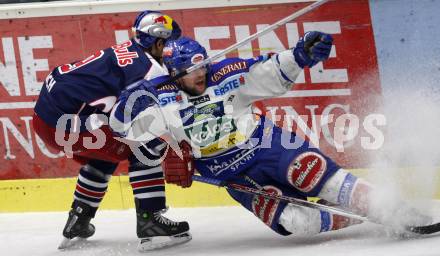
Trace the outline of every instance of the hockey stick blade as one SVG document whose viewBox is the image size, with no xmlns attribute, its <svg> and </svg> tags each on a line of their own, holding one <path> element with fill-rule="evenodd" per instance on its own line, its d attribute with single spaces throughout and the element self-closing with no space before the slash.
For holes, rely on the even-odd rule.
<svg viewBox="0 0 440 256">
<path fill-rule="evenodd" d="M 320 204 L 308 201 L 286 196 L 272 194 L 265 191 L 256 189 L 238 184 L 230 183 L 216 179 L 212 178 L 208 178 L 197 175 L 193 175 L 193 180 L 200 182 L 230 189 L 246 193 L 263 196 L 270 199 L 274 199 L 301 206 L 323 210 L 336 214 L 358 220 L 365 221 L 382 225 L 385 225 L 377 220 L 374 220 L 365 216 L 362 216 L 347 210 L 325 205 Z M 440 232 L 440 223 L 434 223 L 434 224 L 423 226 L 409 226 L 405 227 L 405 230 L 416 234 L 426 235 L 435 233 Z"/>
<path fill-rule="evenodd" d="M 432 234 L 439 232 L 440 232 L 440 222 L 429 225 L 423 226 L 419 226 L 407 227 L 406 230 L 411 232 L 413 233 L 425 235 Z"/>
</svg>

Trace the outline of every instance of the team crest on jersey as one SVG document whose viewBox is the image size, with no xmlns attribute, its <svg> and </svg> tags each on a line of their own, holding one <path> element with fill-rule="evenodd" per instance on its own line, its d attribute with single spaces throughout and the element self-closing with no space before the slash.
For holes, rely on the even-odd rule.
<svg viewBox="0 0 440 256">
<path fill-rule="evenodd" d="M 271 226 L 277 209 L 279 205 L 279 200 L 265 198 L 265 197 L 259 195 L 255 195 L 253 200 L 252 203 L 252 209 L 254 214 L 266 224 L 266 225 Z M 268 185 L 263 187 L 266 192 L 273 195 L 280 196 L 282 195 L 282 191 L 279 189 L 273 186 Z"/>
<path fill-rule="evenodd" d="M 306 193 L 311 191 L 317 185 L 324 175 L 327 168 L 327 163 L 323 156 L 315 152 L 309 151 L 310 152 L 305 152 L 299 155 L 292 161 L 288 167 L 288 171 L 287 178 L 290 184 L 299 190 Z"/>
<path fill-rule="evenodd" d="M 127 49 L 132 45 L 132 41 L 127 41 L 123 43 L 118 45 L 112 46 L 112 48 L 114 52 L 117 59 L 118 64 L 120 67 L 124 67 L 128 65 L 133 64 L 133 59 L 137 58 L 139 57 L 137 52 L 131 52 Z"/>
</svg>

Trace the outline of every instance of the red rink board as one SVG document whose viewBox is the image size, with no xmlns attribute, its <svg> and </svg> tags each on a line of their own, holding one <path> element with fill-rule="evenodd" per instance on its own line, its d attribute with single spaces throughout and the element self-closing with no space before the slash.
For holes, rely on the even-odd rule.
<svg viewBox="0 0 440 256">
<path fill-rule="evenodd" d="M 32 109 L 27 106 L 36 100 L 39 87 L 51 69 L 59 65 L 83 59 L 96 51 L 116 43 L 115 31 L 128 31 L 137 13 L 121 13 L 119 14 L 105 14 L 0 20 L 0 120 L 2 128 L 0 132 L 0 179 L 62 177 L 77 176 L 79 166 L 71 160 L 56 156 L 57 152 L 49 152 L 37 140 L 31 125 Z M 275 47 L 267 47 L 268 40 L 255 40 L 252 44 L 252 52 L 254 56 L 272 50 L 280 50 L 280 44 L 284 49 L 294 45 L 298 34 L 302 35 L 305 28 L 324 28 L 333 32 L 336 55 L 324 64 L 324 71 L 338 70 L 334 75 L 329 73 L 319 81 L 319 74 L 326 74 L 322 72 L 312 75 L 307 68 L 304 73 L 305 82 L 295 85 L 295 91 L 322 95 L 318 97 L 297 97 L 268 100 L 263 103 L 265 107 L 277 108 L 275 113 L 282 116 L 293 109 L 300 115 L 308 116 L 307 126 L 312 127 L 311 108 L 317 116 L 331 109 L 331 114 L 340 115 L 342 107 L 359 116 L 361 124 L 364 116 L 374 112 L 380 100 L 381 93 L 371 17 L 367 0 L 345 1 L 331 2 L 285 26 L 280 27 L 272 36 Z M 163 11 L 178 21 L 183 29 L 184 34 L 209 43 L 208 50 L 221 50 L 238 41 L 236 36 L 239 31 L 257 32 L 257 25 L 271 24 L 310 3 L 293 3 L 255 6 Z M 354 139 L 354 143 L 340 152 L 321 137 L 319 144 L 323 151 L 346 167 L 364 167 L 372 150 L 362 149 L 359 137 L 366 132 L 360 127 L 360 134 Z M 212 34 L 228 31 L 226 38 L 211 39 L 204 37 L 212 27 Z M 343 94 L 338 96 L 322 96 L 329 93 Z M 241 57 L 250 53 L 243 49 L 240 53 Z M 125 172 L 126 163 L 119 170 Z M 297 122 L 291 121 L 294 130 Z M 332 131 L 334 125 L 330 124 L 328 129 Z M 237 52 L 227 56 L 237 56 Z"/>
</svg>

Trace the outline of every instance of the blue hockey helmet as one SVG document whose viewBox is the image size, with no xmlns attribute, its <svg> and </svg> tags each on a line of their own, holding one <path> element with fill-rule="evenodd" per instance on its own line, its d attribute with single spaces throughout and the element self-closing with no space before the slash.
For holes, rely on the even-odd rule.
<svg viewBox="0 0 440 256">
<path fill-rule="evenodd" d="M 137 16 L 132 29 L 135 35 L 134 40 L 139 44 L 145 48 L 150 48 L 155 42 L 158 38 L 175 40 L 181 36 L 181 30 L 178 24 L 169 16 L 157 11 L 151 11 L 147 10 L 142 12 Z"/>
<path fill-rule="evenodd" d="M 208 58 L 207 57 L 206 49 L 202 46 L 196 41 L 190 38 L 186 37 L 182 37 L 176 40 L 168 40 L 164 48 L 163 53 L 163 59 L 164 63 L 171 72 L 180 72 Z"/>
</svg>

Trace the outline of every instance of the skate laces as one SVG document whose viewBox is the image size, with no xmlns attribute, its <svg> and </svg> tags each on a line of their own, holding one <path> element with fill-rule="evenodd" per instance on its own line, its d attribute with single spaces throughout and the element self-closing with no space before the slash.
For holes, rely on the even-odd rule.
<svg viewBox="0 0 440 256">
<path fill-rule="evenodd" d="M 175 226 L 179 225 L 179 222 L 176 222 L 171 220 L 167 218 L 162 215 L 164 213 L 169 209 L 167 208 L 166 208 L 153 213 L 153 216 L 155 220 L 162 224 L 166 225 L 170 225 Z"/>
</svg>

